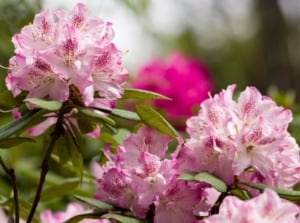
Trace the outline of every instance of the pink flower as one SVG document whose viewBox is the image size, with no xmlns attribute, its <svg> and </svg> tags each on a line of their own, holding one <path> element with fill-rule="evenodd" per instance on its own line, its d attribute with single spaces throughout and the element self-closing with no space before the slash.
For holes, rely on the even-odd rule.
<svg viewBox="0 0 300 223">
<path fill-rule="evenodd" d="M 168 142 L 170 141 L 170 137 L 165 136 L 148 127 L 141 127 L 136 134 L 131 134 L 124 140 L 123 145 L 118 147 L 116 154 L 112 154 L 105 149 L 105 153 L 109 160 L 102 168 L 93 165 L 94 175 L 98 176 L 97 183 L 98 188 L 94 194 L 95 198 L 132 211 L 135 217 L 144 218 L 154 216 L 154 223 L 162 223 L 167 221 L 176 222 L 196 222 L 195 214 L 196 208 L 202 197 L 203 189 L 207 185 L 191 182 L 185 182 L 177 179 L 179 175 L 177 160 L 172 157 L 169 159 L 164 158 Z"/>
<path fill-rule="evenodd" d="M 41 213 L 40 218 L 41 222 L 44 223 L 62 223 L 77 215 L 88 213 L 92 212 L 92 210 L 85 210 L 83 206 L 80 204 L 75 202 L 73 203 L 68 204 L 66 211 L 61 211 L 53 213 L 51 210 L 46 210 Z M 110 221 L 106 219 L 83 219 L 85 220 L 81 220 L 80 223 L 110 223 Z"/>
<path fill-rule="evenodd" d="M 256 197 L 250 200 L 242 201 L 235 197 L 231 196 L 226 197 L 220 207 L 219 213 L 211 216 L 204 220 L 204 223 L 250 223 L 254 222 L 275 223 L 300 223 L 300 207 L 292 203 L 282 199 L 273 191 L 267 188 L 263 193 Z"/>
<path fill-rule="evenodd" d="M 103 175 L 101 179 L 97 179 L 98 188 L 94 194 L 95 198 L 122 208 L 126 208 L 134 211 L 137 198 L 135 191 L 135 187 L 134 189 L 132 185 L 132 180 L 129 175 L 128 175 L 123 171 L 115 168 L 111 168 L 106 172 Z M 146 209 L 149 207 L 137 207 Z"/>
<path fill-rule="evenodd" d="M 201 102 L 208 97 L 208 93 L 213 90 L 213 85 L 211 77 L 206 67 L 194 58 L 187 58 L 179 53 L 173 53 L 166 62 L 165 62 L 160 59 L 154 59 L 142 67 L 140 69 L 137 76 L 133 81 L 132 86 L 136 88 L 148 90 L 160 93 L 172 99 L 172 101 L 160 100 L 155 101 L 155 107 L 162 109 L 166 114 L 167 117 L 176 125 L 182 126 L 178 121 L 180 119 L 185 119 L 193 114 L 193 107 L 197 106 Z"/>
<path fill-rule="evenodd" d="M 253 87 L 248 87 L 241 92 L 236 102 L 232 98 L 235 86 L 231 85 L 219 94 L 202 102 L 199 114 L 187 120 L 187 132 L 190 136 L 185 145 L 178 149 L 177 154 L 181 171 L 205 171 L 213 173 L 229 184 L 233 183 L 235 176 L 239 176 L 246 171 L 251 171 L 256 175 L 259 173 L 262 182 L 268 183 L 274 186 L 289 188 L 300 180 L 299 171 L 300 161 L 299 152 L 299 148 L 295 141 L 290 135 L 287 130 L 289 123 L 292 119 L 291 111 L 278 106 L 269 98 L 261 95 L 257 89 Z M 185 160 L 191 160 L 187 164 Z"/>
<path fill-rule="evenodd" d="M 167 222 L 178 223 L 187 222 L 192 223 L 197 222 L 194 214 L 194 209 L 201 199 L 202 195 L 202 186 L 199 184 L 190 182 L 173 180 L 175 181 L 170 183 L 168 188 L 163 193 L 155 202 L 155 212 L 154 223 L 163 223 Z"/>
<path fill-rule="evenodd" d="M 170 181 L 176 176 L 178 176 L 176 160 L 171 160 L 163 159 L 170 137 L 158 133 L 153 129 L 146 127 L 141 127 L 136 134 L 131 134 L 124 140 L 123 145 L 117 148 L 117 154 L 112 154 L 105 149 L 105 153 L 109 160 L 105 165 L 101 166 L 101 168 L 93 166 L 94 171 L 97 168 L 99 173 L 95 172 L 93 174 L 99 177 L 97 180 L 98 188 L 94 195 L 97 199 L 105 201 L 123 208 L 131 209 L 135 216 L 143 218 L 145 217 L 150 206 L 154 201 L 168 186 Z"/>
<path fill-rule="evenodd" d="M 53 14 L 48 10 L 43 11 L 35 16 L 33 23 L 24 27 L 19 34 L 15 34 L 12 40 L 14 44 L 16 55 L 10 59 L 9 73 L 6 79 L 6 85 L 12 92 L 15 97 L 24 91 L 28 93 L 26 98 L 41 98 L 66 102 L 67 100 L 80 101 L 79 105 L 98 107 L 107 109 L 111 109 L 116 99 L 120 98 L 123 92 L 122 85 L 128 74 L 122 67 L 122 63 L 121 58 L 122 54 L 112 42 L 114 35 L 111 23 L 89 15 L 89 11 L 84 4 L 79 3 L 70 11 L 60 10 Z"/>
</svg>

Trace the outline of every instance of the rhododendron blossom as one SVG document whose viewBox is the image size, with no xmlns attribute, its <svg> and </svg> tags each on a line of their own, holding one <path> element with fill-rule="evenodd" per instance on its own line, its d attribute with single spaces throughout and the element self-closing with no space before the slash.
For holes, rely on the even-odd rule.
<svg viewBox="0 0 300 223">
<path fill-rule="evenodd" d="M 80 214 L 90 213 L 93 211 L 91 210 L 85 210 L 83 206 L 81 204 L 73 202 L 73 203 L 68 204 L 66 211 L 62 211 L 54 212 L 54 213 L 50 210 L 45 210 L 41 213 L 40 218 L 41 222 L 44 223 L 63 223 L 71 218 Z M 78 222 L 82 223 L 109 223 L 111 222 L 107 219 L 85 219 Z"/>
<path fill-rule="evenodd" d="M 246 172 L 251 171 L 253 177 L 260 176 L 259 182 L 261 182 L 279 187 L 290 188 L 300 180 L 300 174 L 299 170 L 300 166 L 299 148 L 294 138 L 291 137 L 287 130 L 288 126 L 292 119 L 291 111 L 278 106 L 269 98 L 261 95 L 255 87 L 248 87 L 241 92 L 236 102 L 232 97 L 236 86 L 232 85 L 225 90 L 211 98 L 205 100 L 202 104 L 198 115 L 187 120 L 187 132 L 190 136 L 186 143 L 179 148 L 177 158 L 181 165 L 180 169 L 183 171 L 194 171 L 198 172 L 205 171 L 213 173 L 223 179 L 226 183 L 231 184 L 234 180 L 234 176 L 239 176 Z"/>
<path fill-rule="evenodd" d="M 159 223 L 165 222 L 167 216 L 173 215 L 173 219 L 178 219 L 172 222 L 182 222 L 182 220 L 188 220 L 188 222 L 195 222 L 194 211 L 194 207 L 200 202 L 202 195 L 202 189 L 205 185 L 198 183 L 181 181 L 176 179 L 179 176 L 177 159 L 166 159 L 165 154 L 170 138 L 158 133 L 154 130 L 147 127 L 143 127 L 135 134 L 131 134 L 124 140 L 123 145 L 118 147 L 116 154 L 106 153 L 109 159 L 108 163 L 100 168 L 96 168 L 94 163 L 92 169 L 100 171 L 99 175 L 94 172 L 98 177 L 97 182 L 98 188 L 94 195 L 94 198 L 110 203 L 119 207 L 130 209 L 136 217 L 144 218 L 148 215 L 154 214 L 154 222 Z M 154 206 L 154 210 L 149 207 Z M 148 213 L 153 211 L 155 213 Z"/>
<path fill-rule="evenodd" d="M 250 223 L 254 222 L 273 223 L 300 223 L 300 207 L 292 203 L 282 199 L 273 191 L 267 188 L 263 193 L 256 197 L 250 200 L 244 201 L 239 200 L 237 197 L 229 196 L 225 198 L 220 207 L 220 210 L 218 214 L 210 216 L 202 222 L 205 223 Z"/>
<path fill-rule="evenodd" d="M 33 23 L 24 27 L 19 34 L 15 34 L 12 40 L 14 44 L 16 55 L 10 59 L 9 68 L 9 73 L 6 79 L 6 85 L 12 92 L 15 97 L 23 91 L 28 92 L 27 98 L 40 98 L 53 100 L 57 100 L 63 102 L 75 99 L 84 105 L 101 108 L 111 108 L 116 99 L 121 97 L 123 90 L 121 86 L 127 76 L 127 72 L 122 67 L 122 63 L 121 58 L 122 54 L 112 42 L 114 35 L 111 23 L 89 15 L 89 12 L 85 5 L 79 3 L 70 11 L 60 10 L 52 14 L 49 10 L 45 10 L 35 16 Z"/>
<path fill-rule="evenodd" d="M 161 59 L 153 59 L 140 68 L 137 75 L 132 82 L 132 86 L 136 88 L 153 91 L 164 95 L 172 99 L 172 101 L 162 100 L 158 100 L 154 101 L 155 108 L 163 109 L 169 120 L 179 127 L 185 123 L 178 123 L 179 119 L 185 119 L 193 114 L 193 107 L 197 105 L 209 96 L 207 94 L 213 90 L 213 85 L 212 78 L 207 68 L 199 61 L 193 58 L 189 58 L 179 53 L 172 53 L 166 61 L 162 61 Z"/>
</svg>

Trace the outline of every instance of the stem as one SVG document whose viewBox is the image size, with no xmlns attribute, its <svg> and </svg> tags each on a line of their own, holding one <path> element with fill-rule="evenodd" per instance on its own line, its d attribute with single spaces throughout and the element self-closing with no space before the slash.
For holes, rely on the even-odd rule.
<svg viewBox="0 0 300 223">
<path fill-rule="evenodd" d="M 5 172 L 10 176 L 11 180 L 11 182 L 13 190 L 14 207 L 15 213 L 15 223 L 19 223 L 19 211 L 18 196 L 18 192 L 17 188 L 16 177 L 14 169 L 10 168 L 7 167 L 4 162 L 1 156 L 0 157 L 0 163 Z"/>
<path fill-rule="evenodd" d="M 61 111 L 58 117 L 54 131 L 51 135 L 51 140 L 49 145 L 45 153 L 41 166 L 41 170 L 40 179 L 35 196 L 30 212 L 27 219 L 27 223 L 31 223 L 31 222 L 33 218 L 38 204 L 40 200 L 42 191 L 49 168 L 49 163 L 51 156 L 52 152 L 54 149 L 55 144 L 60 136 L 64 133 L 64 129 L 62 124 L 63 122 L 63 115 Z"/>
</svg>

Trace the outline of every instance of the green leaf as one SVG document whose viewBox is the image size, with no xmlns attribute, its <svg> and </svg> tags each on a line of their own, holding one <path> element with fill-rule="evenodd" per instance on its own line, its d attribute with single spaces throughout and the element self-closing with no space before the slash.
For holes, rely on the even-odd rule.
<svg viewBox="0 0 300 223">
<path fill-rule="evenodd" d="M 25 101 L 24 102 L 30 103 L 35 105 L 46 110 L 53 111 L 57 111 L 62 107 L 62 103 L 58 101 L 51 101 L 38 98 L 27 98 L 23 100 Z"/>
<path fill-rule="evenodd" d="M 156 99 L 173 100 L 165 96 L 158 93 L 145 90 L 129 88 L 126 88 L 125 90 L 122 98 L 125 99 Z"/>
<path fill-rule="evenodd" d="M 178 137 L 179 135 L 177 131 L 174 128 L 160 113 L 148 106 L 144 105 L 137 105 L 136 108 L 138 114 L 143 122 L 147 125 L 157 130 L 174 138 Z"/>
<path fill-rule="evenodd" d="M 125 223 L 142 223 L 142 221 L 138 219 L 134 218 L 121 215 L 117 214 L 110 213 L 102 215 L 102 218 L 107 218 L 117 220 L 118 222 Z"/>
<path fill-rule="evenodd" d="M 6 109 L 10 109 L 14 107 L 17 107 L 19 103 L 18 102 L 13 96 L 11 92 L 12 91 L 6 90 L 5 91 L 1 91 L 0 94 L 0 108 Z"/>
<path fill-rule="evenodd" d="M 72 128 L 73 132 L 75 132 L 75 134 L 73 136 L 70 130 L 66 132 L 65 136 L 67 144 L 67 146 L 69 150 L 70 159 L 73 165 L 74 169 L 78 175 L 82 177 L 83 167 L 83 158 L 81 152 L 80 153 L 81 141 L 82 139 L 79 131 L 75 128 Z"/>
<path fill-rule="evenodd" d="M 114 126 L 116 124 L 115 121 L 110 118 L 106 116 L 104 116 L 89 109 L 81 108 L 79 108 L 80 113 L 81 113 L 86 116 L 93 120 L 94 121 L 99 122 L 99 120 L 102 124 L 104 122 L 110 125 Z"/>
<path fill-rule="evenodd" d="M 227 186 L 223 181 L 211 174 L 206 172 L 202 172 L 202 173 L 195 174 L 189 173 L 185 173 L 179 176 L 180 181 L 181 180 L 184 180 L 204 182 L 209 184 L 217 190 L 224 193 L 227 191 Z"/>
<path fill-rule="evenodd" d="M 32 204 L 27 201 L 23 199 L 19 198 L 19 206 L 20 218 L 22 219 L 26 219 L 28 216 L 30 212 Z M 33 218 L 32 223 L 38 223 L 40 222 L 37 216 L 37 214 L 35 214 Z"/>
<path fill-rule="evenodd" d="M 138 115 L 134 112 L 126 110 L 120 109 L 114 109 L 111 111 L 111 115 L 112 115 L 122 118 L 130 120 L 139 121 L 140 121 L 140 119 Z"/>
<path fill-rule="evenodd" d="M 1 149 L 5 148 L 9 148 L 26 142 L 34 142 L 36 141 L 30 138 L 20 137 L 13 137 L 15 138 L 10 138 L 4 139 L 0 141 L 0 147 Z"/>
<path fill-rule="evenodd" d="M 242 200 L 247 200 L 251 198 L 251 197 L 247 191 L 243 189 L 237 188 L 232 189 L 230 190 L 230 194 L 235 196 L 241 199 Z"/>
<path fill-rule="evenodd" d="M 64 196 L 65 195 L 70 193 L 79 185 L 80 181 L 80 179 L 76 179 L 69 179 L 59 184 L 46 188 L 42 193 L 41 197 L 41 201 L 48 201 L 55 198 Z"/>
<path fill-rule="evenodd" d="M 64 222 L 65 223 L 77 223 L 82 220 L 85 219 L 100 219 L 101 217 L 105 212 L 104 213 L 102 212 L 94 212 L 92 213 L 88 213 L 75 216 Z"/>
<path fill-rule="evenodd" d="M 35 119 L 43 114 L 43 112 L 42 110 L 38 111 L 39 110 L 34 110 L 32 111 L 31 111 L 22 116 L 20 119 L 16 120 L 13 121 L 0 128 L 0 140 L 1 140 L 5 139 L 14 134 L 21 129 L 30 123 Z"/>
<path fill-rule="evenodd" d="M 94 207 L 104 210 L 110 210 L 114 207 L 112 206 L 111 205 L 106 203 L 99 200 L 93 199 L 94 198 L 85 197 L 77 195 L 74 195 L 77 200 L 78 198 L 78 200 L 88 204 Z"/>
<path fill-rule="evenodd" d="M 195 174 L 189 173 L 185 173 L 181 174 L 178 178 L 179 180 L 183 180 L 192 181 L 194 180 L 194 176 L 197 174 L 193 173 Z"/>
<path fill-rule="evenodd" d="M 202 172 L 204 173 L 200 173 L 194 176 L 194 180 L 201 182 L 205 182 L 209 184 L 214 187 L 214 188 L 220 192 L 226 192 L 227 190 L 227 186 L 223 181 L 211 174 L 206 172 Z"/>
<path fill-rule="evenodd" d="M 291 201 L 295 201 L 299 202 L 300 200 L 300 191 L 290 190 L 278 188 L 263 184 L 257 183 L 251 183 L 243 182 L 239 182 L 239 183 L 250 187 L 262 191 L 267 188 L 271 189 L 277 192 L 277 194 L 281 197 Z"/>
<path fill-rule="evenodd" d="M 300 191 L 300 182 L 296 183 L 293 187 L 293 190 Z"/>
<path fill-rule="evenodd" d="M 0 206 L 1 206 L 11 200 L 11 199 L 3 195 L 0 195 Z"/>
</svg>

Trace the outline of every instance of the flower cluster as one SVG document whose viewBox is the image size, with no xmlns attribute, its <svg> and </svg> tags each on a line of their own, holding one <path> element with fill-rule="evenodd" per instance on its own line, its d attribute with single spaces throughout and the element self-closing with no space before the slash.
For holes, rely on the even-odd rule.
<svg viewBox="0 0 300 223">
<path fill-rule="evenodd" d="M 226 197 L 224 201 L 222 202 L 219 213 L 211 216 L 204 220 L 203 223 L 248 223 L 253 222 L 276 223 L 300 223 L 299 215 L 300 217 L 300 207 L 292 203 L 282 199 L 273 191 L 267 188 L 263 193 L 252 199 L 246 201 L 242 201 L 235 197 L 231 196 Z"/>
<path fill-rule="evenodd" d="M 98 177 L 97 182 L 98 188 L 94 196 L 95 198 L 109 203 L 121 208 L 125 208 L 131 210 L 136 217 L 143 218 L 154 215 L 154 222 L 158 223 L 169 222 L 196 222 L 194 215 L 195 207 L 200 201 L 202 197 L 202 192 L 205 185 L 192 182 L 182 181 L 176 179 L 179 175 L 177 168 L 178 164 L 175 159 L 165 159 L 166 148 L 170 138 L 158 133 L 154 130 L 147 127 L 143 127 L 135 134 L 131 134 L 124 140 L 123 145 L 117 148 L 117 154 L 111 154 L 106 148 L 106 154 L 109 160 L 97 173 Z"/>
<path fill-rule="evenodd" d="M 48 9 L 36 15 L 32 24 L 25 26 L 19 34 L 15 34 L 12 40 L 14 44 L 16 55 L 11 58 L 9 62 L 9 73 L 6 79 L 6 85 L 15 97 L 24 91 L 27 92 L 27 98 L 39 98 L 55 100 L 62 102 L 69 100 L 86 106 L 110 109 L 117 98 L 120 98 L 123 90 L 121 86 L 128 74 L 122 67 L 121 58 L 122 54 L 116 47 L 112 41 L 114 34 L 111 23 L 102 20 L 96 17 L 90 16 L 88 10 L 84 4 L 77 4 L 71 11 L 59 10 L 53 16 Z"/>
<path fill-rule="evenodd" d="M 213 85 L 212 78 L 207 68 L 199 61 L 193 58 L 189 58 L 179 53 L 172 53 L 166 62 L 159 59 L 154 59 L 140 68 L 137 75 L 132 82 L 131 85 L 136 88 L 153 91 L 166 96 L 172 99 L 171 101 L 163 100 L 158 100 L 154 101 L 154 107 L 161 109 L 165 112 L 167 118 L 175 125 L 180 127 L 179 119 L 184 119 L 182 124 L 184 127 L 185 119 L 193 114 L 193 109 L 200 104 L 203 100 L 207 98 L 209 93 L 213 90 Z"/>
<path fill-rule="evenodd" d="M 261 95 L 259 91 L 254 87 L 247 87 L 239 96 L 237 101 L 233 100 L 233 95 L 235 86 L 231 85 L 225 90 L 211 98 L 205 100 L 202 104 L 198 115 L 190 118 L 187 122 L 187 131 L 190 136 L 186 143 L 179 149 L 177 158 L 181 161 L 180 171 L 194 171 L 198 172 L 205 171 L 212 173 L 224 180 L 228 184 L 232 184 L 237 177 L 242 181 L 262 182 L 266 184 L 284 188 L 290 188 L 300 180 L 300 165 L 299 148 L 294 138 L 291 137 L 287 130 L 289 123 L 292 119 L 291 111 L 278 106 L 269 98 Z"/>
</svg>

